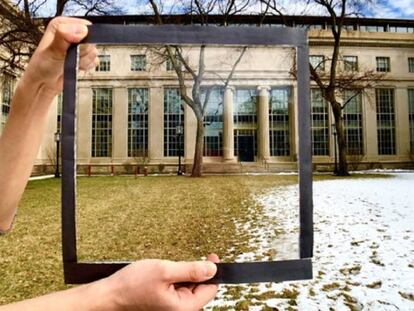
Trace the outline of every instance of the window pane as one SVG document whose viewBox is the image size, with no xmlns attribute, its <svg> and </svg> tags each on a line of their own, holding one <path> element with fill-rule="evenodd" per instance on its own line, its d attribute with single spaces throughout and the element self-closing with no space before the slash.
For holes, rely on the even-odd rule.
<svg viewBox="0 0 414 311">
<path fill-rule="evenodd" d="M 148 89 L 144 88 L 134 88 L 132 89 L 128 89 L 128 157 L 148 157 Z"/>
<path fill-rule="evenodd" d="M 410 139 L 411 153 L 414 153 L 414 89 L 408 89 L 408 93 L 409 109 L 409 121 L 410 135 Z"/>
<path fill-rule="evenodd" d="M 414 57 L 412 58 L 408 58 L 408 60 L 409 72 L 414 73 Z"/>
<path fill-rule="evenodd" d="M 92 157 L 111 157 L 112 153 L 112 89 L 102 88 L 98 89 L 93 89 L 93 98 L 92 127 Z"/>
<path fill-rule="evenodd" d="M 98 71 L 102 72 L 105 71 L 110 71 L 110 55 L 98 55 L 99 63 L 95 70 Z"/>
<path fill-rule="evenodd" d="M 389 72 L 390 70 L 390 58 L 388 57 L 377 57 L 376 60 L 377 65 L 376 66 L 376 70 L 379 72 Z"/>
<path fill-rule="evenodd" d="M 281 88 L 275 88 L 271 90 L 270 95 L 269 112 L 270 148 L 270 152 L 271 156 L 290 156 L 290 142 L 289 123 L 290 89 L 286 87 Z"/>
<path fill-rule="evenodd" d="M 397 26 L 391 26 L 390 28 L 390 32 L 405 33 L 409 32 L 410 28 L 409 27 Z"/>
<path fill-rule="evenodd" d="M 311 106 L 312 114 L 311 112 L 312 124 L 312 151 L 313 155 L 324 156 L 329 155 L 329 127 L 328 108 L 328 104 L 326 100 L 322 97 L 322 93 L 320 89 L 311 89 Z"/>
<path fill-rule="evenodd" d="M 361 26 L 360 27 L 360 31 L 367 32 L 384 32 L 385 30 L 384 26 L 375 26 L 367 25 L 369 26 L 363 25 Z"/>
<path fill-rule="evenodd" d="M 362 107 L 361 94 L 356 94 L 351 91 L 346 91 L 344 94 L 344 103 L 346 103 L 343 113 L 345 132 L 345 137 L 347 145 L 347 154 L 352 155 L 363 155 L 363 139 L 362 116 Z"/>
<path fill-rule="evenodd" d="M 241 89 L 236 89 L 234 103 L 234 116 L 233 114 L 235 131 L 234 132 L 234 153 L 237 157 L 239 154 L 238 150 L 239 148 L 239 136 L 253 136 L 253 146 L 254 150 L 252 154 L 257 155 L 257 116 L 256 112 L 257 98 L 257 90 L 254 88 L 244 88 L 246 89 L 239 88 Z"/>
<path fill-rule="evenodd" d="M 343 57 L 344 65 L 344 70 L 347 71 L 357 71 L 358 69 L 358 60 L 357 56 L 345 56 Z"/>
<path fill-rule="evenodd" d="M 145 71 L 146 69 L 146 55 L 131 55 L 131 71 Z"/>
<path fill-rule="evenodd" d="M 376 89 L 376 98 L 377 120 L 378 149 L 378 155 L 392 155 L 396 153 L 395 146 L 395 127 L 394 94 L 394 89 Z"/>
<path fill-rule="evenodd" d="M 180 126 L 184 127 L 185 124 L 184 119 L 184 104 L 181 99 L 179 89 L 175 88 L 165 88 L 164 91 L 164 156 L 179 156 L 179 154 L 183 155 L 184 147 L 184 136 L 177 133 L 177 127 Z"/>
<path fill-rule="evenodd" d="M 15 79 L 15 77 L 8 74 L 4 74 L 1 78 L 0 83 L 2 83 L 1 94 L 1 128 L 2 130 L 5 126 L 8 116 L 10 112 L 12 96 L 14 87 Z"/>
<path fill-rule="evenodd" d="M 203 88 L 201 95 L 201 102 L 204 104 L 207 99 L 206 107 L 206 111 L 204 119 L 204 124 L 205 130 L 203 156 L 223 156 L 223 111 L 224 89 L 219 87 L 213 87 L 211 88 Z"/>
<path fill-rule="evenodd" d="M 315 70 L 319 70 L 324 71 L 325 69 L 325 67 L 324 56 L 321 56 L 311 55 L 309 58 L 310 63 Z"/>
<path fill-rule="evenodd" d="M 169 71 L 174 71 L 174 67 L 172 61 L 169 59 L 167 59 L 166 62 L 166 70 Z"/>
</svg>

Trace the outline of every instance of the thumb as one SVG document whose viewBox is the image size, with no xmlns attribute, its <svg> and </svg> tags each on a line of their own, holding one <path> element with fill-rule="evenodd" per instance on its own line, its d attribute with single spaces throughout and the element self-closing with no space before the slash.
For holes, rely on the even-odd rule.
<svg viewBox="0 0 414 311">
<path fill-rule="evenodd" d="M 78 43 L 84 38 L 85 38 L 88 32 L 88 29 L 86 25 L 78 23 L 62 23 L 57 26 L 53 41 L 49 47 L 53 54 L 56 59 L 61 59 L 63 60 L 66 54 L 67 50 L 72 43 Z"/>
<path fill-rule="evenodd" d="M 166 272 L 165 277 L 168 282 L 172 283 L 185 282 L 189 282 L 196 283 L 205 281 L 212 278 L 216 274 L 217 270 L 217 266 L 213 263 L 209 261 L 201 261 L 197 262 L 166 262 Z"/>
</svg>

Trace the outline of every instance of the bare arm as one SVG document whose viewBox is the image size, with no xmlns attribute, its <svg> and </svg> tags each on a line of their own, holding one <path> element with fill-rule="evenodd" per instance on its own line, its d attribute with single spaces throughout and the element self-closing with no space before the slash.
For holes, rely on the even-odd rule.
<svg viewBox="0 0 414 311">
<path fill-rule="evenodd" d="M 0 140 L 0 232 L 9 230 L 32 169 L 34 160 L 38 152 L 47 119 L 49 108 L 55 96 L 62 90 L 63 64 L 66 51 L 71 43 L 77 43 L 87 35 L 87 21 L 79 19 L 57 18 L 50 23 L 40 44 L 33 56 L 25 73 L 18 83 L 13 98 L 9 118 Z M 95 46 L 88 46 L 84 49 L 80 65 L 84 69 L 95 65 L 97 52 Z"/>
<path fill-rule="evenodd" d="M 175 262 L 159 260 L 143 260 L 131 264 L 110 277 L 93 283 L 63 291 L 1 307 L 0 311 L 96 311 L 136 311 L 140 310 L 169 311 L 198 311 L 215 296 L 217 291 L 217 285 L 199 285 L 177 286 L 176 283 L 189 282 L 202 282 L 211 278 L 216 272 L 216 266 L 211 262 Z M 215 255 L 210 255 L 208 259 L 217 263 L 219 257 Z"/>
<path fill-rule="evenodd" d="M 64 291 L 58 292 L 32 299 L 1 307 L 0 305 L 0 311 L 21 311 L 25 310 L 30 311 L 53 311 L 57 310 L 64 311 L 74 310 L 78 311 L 85 310 L 91 311 L 96 310 L 116 310 L 112 300 L 113 295 L 108 286 L 103 286 L 103 282 L 96 282 L 86 285 L 77 287 Z"/>
</svg>

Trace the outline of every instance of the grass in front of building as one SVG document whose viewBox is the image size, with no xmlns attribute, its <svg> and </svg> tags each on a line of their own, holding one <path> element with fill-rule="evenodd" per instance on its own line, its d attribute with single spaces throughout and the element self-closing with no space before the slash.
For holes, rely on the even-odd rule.
<svg viewBox="0 0 414 311">
<path fill-rule="evenodd" d="M 269 187 L 290 184 L 296 182 L 297 176 L 210 176 L 196 179 L 184 177 L 165 176 L 140 178 L 126 177 L 78 177 L 78 254 L 80 260 L 129 260 L 145 258 L 166 258 L 176 260 L 185 260 L 198 259 L 213 251 L 229 261 L 239 254 L 252 250 L 249 244 L 249 232 L 236 229 L 235 221 L 243 223 L 259 212 L 260 207 L 253 204 L 250 194 Z M 60 180 L 49 179 L 29 182 L 20 205 L 19 211 L 13 231 L 9 234 L 0 237 L 0 304 L 28 298 L 67 287 L 63 284 L 61 257 L 60 214 Z"/>
<path fill-rule="evenodd" d="M 239 255 L 250 251 L 254 252 L 254 246 L 250 245 L 250 232 L 242 225 L 248 222 L 252 225 L 260 216 L 261 207 L 255 203 L 251 196 L 272 187 L 287 185 L 297 182 L 297 176 L 210 176 L 196 179 L 172 176 L 136 178 L 130 177 L 78 177 L 78 253 L 80 260 L 131 260 L 145 258 L 166 258 L 176 260 L 187 260 L 198 259 L 210 252 L 216 252 L 225 261 L 231 261 Z M 13 231 L 7 235 L 0 237 L 0 304 L 16 301 L 29 298 L 64 288 L 61 259 L 60 204 L 60 180 L 49 179 L 29 182 L 20 205 L 19 211 Z M 317 179 L 330 177 L 317 176 Z"/>
<path fill-rule="evenodd" d="M 261 209 L 250 198 L 250 194 L 268 187 L 296 182 L 296 175 L 282 178 L 274 176 L 211 176 L 200 178 L 182 178 L 173 176 L 149 177 L 136 179 L 127 177 L 103 178 L 82 178 L 78 186 L 80 199 L 78 205 L 79 255 L 82 260 L 130 260 L 144 258 L 161 258 L 177 260 L 198 259 L 213 251 L 229 261 L 239 254 L 252 250 L 248 243 L 249 232 L 236 229 L 235 222 L 244 223 Z"/>
</svg>

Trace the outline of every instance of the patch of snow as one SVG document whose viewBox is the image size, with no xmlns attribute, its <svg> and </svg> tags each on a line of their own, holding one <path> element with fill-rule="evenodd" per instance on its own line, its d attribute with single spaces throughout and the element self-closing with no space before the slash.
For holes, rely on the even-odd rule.
<svg viewBox="0 0 414 311">
<path fill-rule="evenodd" d="M 56 177 L 53 175 L 42 175 L 40 176 L 34 176 L 29 178 L 29 181 L 38 180 L 48 179 Z"/>
<path fill-rule="evenodd" d="M 370 170 L 366 170 L 352 171 L 351 174 L 376 174 L 378 173 L 385 174 L 383 173 L 387 174 L 408 173 L 413 173 L 414 171 L 409 169 L 372 169 Z"/>
<path fill-rule="evenodd" d="M 313 263 L 315 279 L 307 281 L 264 284 L 258 284 L 258 293 L 275 292 L 280 293 L 286 289 L 299 291 L 296 300 L 297 310 L 350 310 L 397 310 L 414 310 L 414 193 L 414 173 L 401 172 L 390 178 L 379 178 L 343 179 L 314 182 L 314 215 L 315 243 Z M 273 189 L 262 195 L 256 197 L 257 202 L 264 206 L 265 221 L 271 221 L 271 226 L 264 222 L 257 233 L 262 244 L 258 249 L 263 250 L 273 246 L 277 251 L 277 259 L 298 258 L 298 196 L 297 185 Z M 252 285 L 241 285 L 244 290 L 239 300 L 228 301 L 225 292 L 230 286 L 220 286 L 218 298 L 210 303 L 207 309 L 217 306 L 234 306 L 238 301 L 247 300 L 242 296 L 251 289 Z M 288 299 L 275 298 L 258 302 L 248 310 L 259 310 L 264 306 L 283 310 L 289 306 Z M 275 237 L 272 233 L 275 228 L 283 232 Z M 253 256 L 249 254 L 242 259 L 249 259 Z"/>
</svg>

